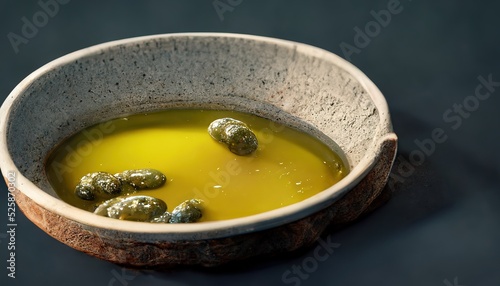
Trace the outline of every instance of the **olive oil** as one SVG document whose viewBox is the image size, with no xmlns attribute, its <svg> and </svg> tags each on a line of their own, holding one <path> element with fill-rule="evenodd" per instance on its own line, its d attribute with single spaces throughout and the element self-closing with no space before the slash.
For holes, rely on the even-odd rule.
<svg viewBox="0 0 500 286">
<path fill-rule="evenodd" d="M 161 171 L 166 177 L 166 183 L 156 189 L 137 191 L 136 195 L 151 196 L 165 201 L 169 212 L 186 200 L 199 199 L 203 201 L 203 216 L 200 221 L 213 221 L 243 217 L 275 209 L 301 201 L 322 191 L 336 183 L 346 175 L 348 170 L 338 155 L 320 141 L 307 134 L 254 115 L 231 111 L 188 109 L 176 109 L 144 114 L 139 114 L 113 120 L 87 128 L 66 140 L 52 152 L 47 161 L 46 170 L 49 181 L 61 199 L 72 205 L 92 212 L 101 201 L 88 201 L 75 196 L 75 188 L 81 178 L 89 173 L 102 171 L 114 174 L 129 170 L 150 168 Z M 227 146 L 215 140 L 208 134 L 207 129 L 213 120 L 228 117 L 242 121 L 254 132 L 258 142 L 258 148 L 251 154 L 240 156 L 229 151 Z"/>
</svg>

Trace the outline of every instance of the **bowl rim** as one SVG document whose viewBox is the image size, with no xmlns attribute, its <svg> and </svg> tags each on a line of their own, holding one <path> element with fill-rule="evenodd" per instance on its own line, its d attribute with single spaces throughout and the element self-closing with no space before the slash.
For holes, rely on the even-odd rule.
<svg viewBox="0 0 500 286">
<path fill-rule="evenodd" d="M 302 43 L 286 40 L 254 35 L 226 33 L 195 32 L 197 33 L 182 33 L 160 34 L 128 38 L 99 44 L 78 50 L 53 60 L 34 71 L 19 83 L 6 98 L 0 109 L 0 167 L 4 177 L 7 178 L 9 172 L 15 172 L 16 176 L 15 185 L 18 190 L 37 204 L 49 211 L 85 226 L 102 230 L 111 234 L 123 232 L 137 236 L 147 236 L 170 240 L 185 240 L 218 238 L 268 229 L 304 218 L 330 205 L 360 182 L 373 167 L 381 144 L 387 136 L 393 136 L 389 112 L 386 100 L 380 91 L 370 79 L 354 65 L 335 54 L 317 47 Z M 245 217 L 219 221 L 203 222 L 192 224 L 156 224 L 117 220 L 110 218 L 98 216 L 92 213 L 73 206 L 45 192 L 21 174 L 15 165 L 8 150 L 6 137 L 9 118 L 12 106 L 18 96 L 24 92 L 31 84 L 44 74 L 56 68 L 70 63 L 80 58 L 93 55 L 115 46 L 146 41 L 161 38 L 166 40 L 186 37 L 200 37 L 233 38 L 244 39 L 275 44 L 287 48 L 295 48 L 297 51 L 329 61 L 348 73 L 359 82 L 366 92 L 379 112 L 380 121 L 378 126 L 381 132 L 378 142 L 372 142 L 376 147 L 373 154 L 366 153 L 355 167 L 350 170 L 349 174 L 336 184 L 304 200 L 284 207 Z"/>
</svg>

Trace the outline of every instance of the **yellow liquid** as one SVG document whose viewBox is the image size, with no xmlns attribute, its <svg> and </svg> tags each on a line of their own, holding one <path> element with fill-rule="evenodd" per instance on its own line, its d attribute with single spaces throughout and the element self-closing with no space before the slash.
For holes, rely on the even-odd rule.
<svg viewBox="0 0 500 286">
<path fill-rule="evenodd" d="M 167 176 L 167 184 L 157 189 L 140 191 L 136 194 L 153 196 L 166 202 L 169 211 L 185 200 L 195 198 L 204 200 L 203 221 L 225 220 L 256 214 L 296 203 L 314 195 L 333 185 L 345 176 L 348 170 L 338 155 L 318 140 L 307 134 L 250 114 L 228 111 L 204 110 L 169 110 L 146 114 L 140 114 L 109 121 L 86 129 L 63 142 L 48 158 L 46 169 L 49 180 L 59 197 L 73 206 L 92 211 L 98 202 L 81 200 L 74 193 L 75 187 L 82 176 L 91 172 L 104 171 L 112 174 L 132 169 L 154 168 L 162 172 Z M 243 121 L 251 128 L 259 141 L 259 148 L 248 156 L 239 156 L 230 152 L 227 147 L 211 138 L 207 131 L 209 125 L 214 119 L 229 117 Z"/>
</svg>

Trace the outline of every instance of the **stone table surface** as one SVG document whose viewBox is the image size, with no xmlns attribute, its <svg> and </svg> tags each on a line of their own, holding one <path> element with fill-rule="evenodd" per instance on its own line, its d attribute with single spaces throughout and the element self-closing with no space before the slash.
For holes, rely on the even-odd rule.
<svg viewBox="0 0 500 286">
<path fill-rule="evenodd" d="M 0 285 L 368 285 L 414 285 L 477 286 L 500 285 L 500 153 L 498 148 L 500 139 L 500 48 L 500 19 L 497 14 L 500 4 L 495 1 L 413 1 L 409 0 L 359 1 L 255 1 L 233 0 L 198 1 L 109 1 L 97 4 L 91 1 L 42 0 L 38 1 L 1 1 L 0 6 L 0 97 L 2 101 L 24 77 L 47 62 L 78 49 L 108 41 L 136 36 L 178 32 L 232 32 L 267 36 L 307 43 L 334 52 L 350 61 L 368 75 L 387 97 L 395 130 L 399 137 L 399 151 L 388 188 L 392 195 L 391 200 L 372 213 L 346 227 L 328 231 L 317 244 L 302 252 L 285 257 L 247 262 L 216 269 L 185 268 L 162 271 L 128 269 L 94 258 L 65 246 L 44 233 L 17 211 L 15 239 L 16 270 L 14 279 L 7 276 L 8 242 L 7 187 L 3 182 L 0 186 L 0 265 Z"/>
</svg>

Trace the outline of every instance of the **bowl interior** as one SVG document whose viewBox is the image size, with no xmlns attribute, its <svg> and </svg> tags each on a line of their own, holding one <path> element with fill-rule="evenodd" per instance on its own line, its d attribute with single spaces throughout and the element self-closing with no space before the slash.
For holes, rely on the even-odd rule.
<svg viewBox="0 0 500 286">
<path fill-rule="evenodd" d="M 5 124 L 5 143 L 13 163 L 23 176 L 46 193 L 57 198 L 45 175 L 44 164 L 48 153 L 65 138 L 88 126 L 125 115 L 169 108 L 194 108 L 227 109 L 249 112 L 307 132 L 319 139 L 336 151 L 342 150 L 346 163 L 355 171 L 363 160 L 369 161 L 374 158 L 378 140 L 391 130 L 386 104 L 378 89 L 356 68 L 333 54 L 310 46 L 286 41 L 250 36 L 218 34 L 173 34 L 137 38 L 107 43 L 72 53 L 50 63 L 33 73 L 14 90 L 9 98 L 11 102 Z M 354 181 L 358 178 L 345 178 Z"/>
</svg>

